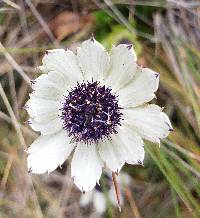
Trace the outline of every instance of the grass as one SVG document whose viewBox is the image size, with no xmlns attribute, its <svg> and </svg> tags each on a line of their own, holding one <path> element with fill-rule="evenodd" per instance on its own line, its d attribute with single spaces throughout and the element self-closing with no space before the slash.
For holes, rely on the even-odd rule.
<svg viewBox="0 0 200 218">
<path fill-rule="evenodd" d="M 79 205 L 80 193 L 73 185 L 70 175 L 70 171 L 68 163 L 50 175 L 36 176 L 28 175 L 26 169 L 26 155 L 24 151 L 37 136 L 26 124 L 27 116 L 22 107 L 28 98 L 30 90 L 30 80 L 37 77 L 38 73 L 35 69 L 41 62 L 41 58 L 45 50 L 59 46 L 72 48 L 93 33 L 107 48 L 124 40 L 133 43 L 139 57 L 139 63 L 153 69 L 161 74 L 160 87 L 157 93 L 157 99 L 153 101 L 164 107 L 164 111 L 170 116 L 174 130 L 167 139 L 162 141 L 160 147 L 145 141 L 146 154 L 144 167 L 125 166 L 124 170 L 132 177 L 131 186 L 121 213 L 108 202 L 108 209 L 104 217 L 135 217 L 135 213 L 140 217 L 153 218 L 162 217 L 169 218 L 200 217 L 200 137 L 200 48 L 198 31 L 200 27 L 197 14 L 199 7 L 198 1 L 170 3 L 165 1 L 96 1 L 96 0 L 83 3 L 75 1 L 72 5 L 71 1 L 52 2 L 47 0 L 45 4 L 28 1 L 16 1 L 15 8 L 5 0 L 0 6 L 0 28 L 0 109 L 0 217 L 87 217 L 96 215 L 92 208 L 81 209 Z M 58 41 L 54 35 L 55 27 L 51 28 L 48 21 L 56 19 L 59 13 L 66 10 L 75 12 L 81 17 L 89 14 L 89 25 L 67 35 L 62 41 Z"/>
</svg>

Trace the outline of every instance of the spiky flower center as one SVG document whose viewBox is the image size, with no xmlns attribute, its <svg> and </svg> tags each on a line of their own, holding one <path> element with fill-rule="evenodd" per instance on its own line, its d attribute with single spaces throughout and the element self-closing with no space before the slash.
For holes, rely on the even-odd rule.
<svg viewBox="0 0 200 218">
<path fill-rule="evenodd" d="M 111 93 L 111 88 L 107 88 L 104 86 L 100 86 L 99 82 L 84 82 L 80 84 L 78 83 L 76 87 L 73 88 L 65 98 L 63 103 L 61 119 L 62 119 L 64 128 L 73 139 L 78 142 L 81 141 L 87 144 L 90 143 L 97 143 L 98 141 L 110 136 L 112 133 L 117 134 L 116 128 L 120 123 L 121 118 L 122 114 L 119 107 L 118 102 L 117 96 Z"/>
</svg>

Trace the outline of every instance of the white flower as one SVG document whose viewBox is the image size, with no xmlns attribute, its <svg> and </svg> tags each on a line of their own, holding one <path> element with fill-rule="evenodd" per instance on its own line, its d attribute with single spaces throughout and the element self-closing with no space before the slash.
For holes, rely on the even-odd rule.
<svg viewBox="0 0 200 218">
<path fill-rule="evenodd" d="M 169 119 L 159 106 L 152 104 L 145 104 L 155 97 L 154 93 L 158 88 L 159 74 L 147 68 L 142 68 L 137 65 L 137 58 L 132 46 L 123 44 L 113 47 L 109 53 L 105 50 L 103 46 L 92 37 L 92 38 L 82 43 L 81 47 L 77 49 L 77 55 L 69 50 L 57 49 L 48 51 L 42 60 L 43 64 L 40 69 L 44 73 L 33 81 L 32 87 L 34 91 L 30 94 L 30 98 L 27 103 L 26 107 L 30 117 L 29 123 L 34 130 L 41 132 L 41 136 L 38 137 L 28 149 L 28 157 L 27 164 L 30 172 L 39 174 L 53 171 L 67 159 L 73 150 L 75 150 L 73 156 L 71 167 L 71 171 L 74 182 L 79 189 L 83 191 L 90 191 L 98 182 L 102 173 L 102 167 L 105 166 L 113 172 L 119 172 L 122 167 L 125 163 L 132 164 L 142 164 L 144 157 L 143 138 L 155 142 L 159 143 L 160 139 L 167 137 L 172 128 Z"/>
<path fill-rule="evenodd" d="M 87 192 L 81 195 L 80 200 L 79 202 L 81 207 L 86 207 L 92 204 L 96 212 L 101 215 L 106 212 L 107 204 L 107 199 L 113 206 L 117 207 L 119 206 L 115 195 L 115 188 L 113 184 L 111 176 L 104 174 L 106 175 L 104 179 L 104 186 L 106 186 L 107 197 L 106 195 L 103 191 L 100 186 L 96 185 L 94 189 L 94 190 Z M 131 182 L 131 177 L 126 173 L 122 172 L 118 177 L 118 182 L 120 190 L 119 196 L 121 204 L 123 205 L 124 201 L 124 192 L 127 187 L 129 187 L 129 186 Z"/>
</svg>

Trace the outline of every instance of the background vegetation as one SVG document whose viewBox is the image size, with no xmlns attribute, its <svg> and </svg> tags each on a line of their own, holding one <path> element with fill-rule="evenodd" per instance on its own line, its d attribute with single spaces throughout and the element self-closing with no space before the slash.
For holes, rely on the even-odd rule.
<svg viewBox="0 0 200 218">
<path fill-rule="evenodd" d="M 60 47 L 74 49 L 81 41 L 90 37 L 93 32 L 95 37 L 109 49 L 114 44 L 129 42 L 133 44 L 139 57 L 138 64 L 150 67 L 161 74 L 160 88 L 157 93 L 158 99 L 154 101 L 164 107 L 164 111 L 170 116 L 174 129 L 167 139 L 162 142 L 160 147 L 146 142 L 145 148 L 146 152 L 144 167 L 125 166 L 123 170 L 129 173 L 132 178 L 131 185 L 125 194 L 125 203 L 121 213 L 108 202 L 108 210 L 102 217 L 113 217 L 176 218 L 200 217 L 200 99 L 200 4 L 198 0 L 183 0 L 179 1 L 171 0 L 103 0 L 82 0 L 15 0 L 1 0 L 0 5 L 0 217 L 38 217 L 76 217 L 99 217 L 92 207 L 84 209 L 80 208 L 79 203 L 80 192 L 74 186 L 70 176 L 68 164 L 49 175 L 34 176 L 27 174 L 26 163 L 26 155 L 24 151 L 38 135 L 26 125 L 27 115 L 23 107 L 30 91 L 30 80 L 36 78 L 39 74 L 34 68 L 41 64 L 41 59 L 46 49 Z"/>
</svg>

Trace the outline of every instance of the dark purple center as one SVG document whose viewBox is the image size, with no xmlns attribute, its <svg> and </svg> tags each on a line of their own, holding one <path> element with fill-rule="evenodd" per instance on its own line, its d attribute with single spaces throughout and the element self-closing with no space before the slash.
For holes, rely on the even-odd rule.
<svg viewBox="0 0 200 218">
<path fill-rule="evenodd" d="M 107 88 L 104 86 L 100 86 L 99 82 L 88 82 L 79 84 L 69 92 L 68 96 L 66 96 L 63 104 L 61 117 L 63 122 L 64 128 L 73 139 L 75 142 L 81 141 L 87 144 L 90 143 L 95 143 L 100 140 L 113 134 L 117 134 L 116 128 L 120 123 L 121 118 L 122 114 L 119 106 L 117 97 L 111 93 L 111 88 Z"/>
</svg>

